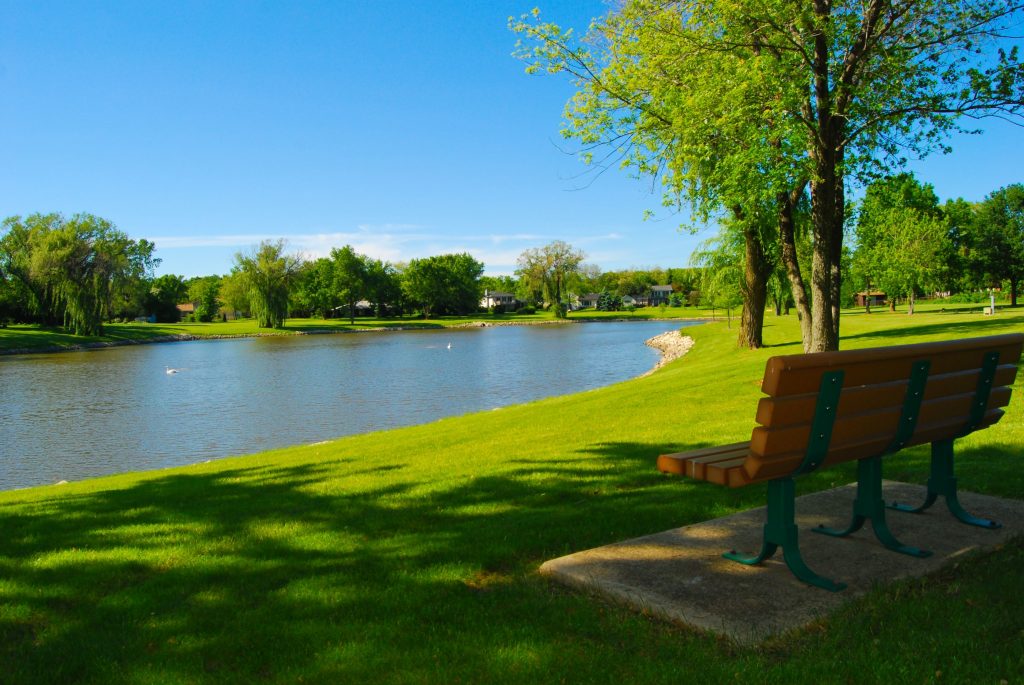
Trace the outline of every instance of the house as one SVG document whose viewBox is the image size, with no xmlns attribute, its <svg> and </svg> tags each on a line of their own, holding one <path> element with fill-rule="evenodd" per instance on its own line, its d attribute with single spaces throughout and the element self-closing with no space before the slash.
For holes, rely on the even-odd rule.
<svg viewBox="0 0 1024 685">
<path fill-rule="evenodd" d="M 176 307 L 178 311 L 179 320 L 184 320 L 189 317 L 195 315 L 195 310 L 196 308 L 195 303 L 189 302 L 190 303 L 177 304 Z"/>
<path fill-rule="evenodd" d="M 481 307 L 487 309 L 494 307 L 502 307 L 506 309 L 515 309 L 517 302 L 515 295 L 511 293 L 485 290 L 484 295 L 480 303 Z"/>
<path fill-rule="evenodd" d="M 582 308 L 596 308 L 600 298 L 600 293 L 589 293 L 579 297 L 579 306 Z"/>
<path fill-rule="evenodd" d="M 881 291 L 872 291 L 868 292 L 856 292 L 855 299 L 856 306 L 860 307 L 882 305 L 886 304 L 886 294 Z"/>
<path fill-rule="evenodd" d="M 650 296 L 649 295 L 650 306 L 667 305 L 673 292 L 673 289 L 671 285 L 656 285 L 651 287 Z"/>
<path fill-rule="evenodd" d="M 628 295 L 624 295 L 621 299 L 623 307 L 638 306 L 637 299 L 632 296 Z"/>
</svg>

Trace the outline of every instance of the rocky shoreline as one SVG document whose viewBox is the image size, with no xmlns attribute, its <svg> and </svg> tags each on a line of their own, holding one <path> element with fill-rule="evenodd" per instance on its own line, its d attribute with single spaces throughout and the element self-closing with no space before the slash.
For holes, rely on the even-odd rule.
<svg viewBox="0 0 1024 685">
<path fill-rule="evenodd" d="M 646 340 L 645 344 L 661 352 L 661 358 L 654 367 L 640 377 L 647 376 L 669 363 L 685 355 L 694 346 L 694 341 L 691 337 L 682 335 L 681 331 L 670 331 Z"/>
</svg>

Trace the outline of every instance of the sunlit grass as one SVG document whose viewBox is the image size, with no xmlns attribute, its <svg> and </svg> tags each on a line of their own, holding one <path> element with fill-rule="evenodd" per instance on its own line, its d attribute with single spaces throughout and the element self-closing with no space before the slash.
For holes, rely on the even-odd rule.
<svg viewBox="0 0 1024 685">
<path fill-rule="evenodd" d="M 304 682 L 467 683 L 906 682 L 973 682 L 1018 682 L 1024 675 L 1024 599 L 1018 589 L 1024 546 L 1019 542 L 931 577 L 880 589 L 815 627 L 755 649 L 744 649 L 555 587 L 535 573 L 540 563 L 552 557 L 761 505 L 763 488 L 727 489 L 660 476 L 653 467 L 658 453 L 748 438 L 766 358 L 800 350 L 797 321 L 768 315 L 764 351 L 736 350 L 734 328 L 721 321 L 686 329 L 698 342 L 691 354 L 652 375 L 590 392 L 351 438 L 185 467 L 0 494 L 0 681 L 49 683 Z M 843 319 L 844 349 L 1023 330 L 1024 312 L 985 317 L 972 311 L 850 314 Z M 1021 379 L 1002 423 L 965 439 L 958 450 L 960 484 L 965 489 L 1014 498 L 1024 493 L 1020 459 L 1024 436 Z M 927 449 L 918 448 L 888 461 L 886 477 L 923 482 L 927 474 Z M 802 493 L 852 481 L 850 468 L 828 469 L 800 481 Z"/>
</svg>

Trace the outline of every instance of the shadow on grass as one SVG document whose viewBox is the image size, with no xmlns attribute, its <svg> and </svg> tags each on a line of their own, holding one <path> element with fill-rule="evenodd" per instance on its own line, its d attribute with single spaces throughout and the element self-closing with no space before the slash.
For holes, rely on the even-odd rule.
<svg viewBox="0 0 1024 685">
<path fill-rule="evenodd" d="M 689 663 L 705 679 L 732 678 L 738 671 L 761 672 L 754 654 L 745 667 L 710 638 L 668 628 L 541 582 L 533 570 L 547 558 L 688 524 L 764 503 L 760 486 L 733 490 L 656 473 L 657 454 L 708 445 L 623 442 L 594 443 L 577 452 L 540 459 L 511 459 L 499 475 L 434 482 L 417 481 L 402 464 L 375 468 L 355 458 L 285 467 L 255 467 L 151 477 L 126 488 L 52 497 L 0 509 L 0 661 L 10 682 L 240 682 L 294 680 L 341 682 L 632 682 L 638 672 L 673 674 L 680 663 Z M 995 481 L 1011 470 L 1001 463 L 1018 448 L 1002 445 L 960 458 Z M 928 460 L 917 450 L 897 475 L 923 482 Z M 834 470 L 805 479 L 805 487 L 819 489 L 847 476 Z"/>
<path fill-rule="evenodd" d="M 891 340 L 911 336 L 922 336 L 940 334 L 950 337 L 954 336 L 973 337 L 1004 332 L 1008 326 L 1024 326 L 1024 313 L 1004 314 L 982 319 L 973 318 L 959 322 L 949 321 L 926 324 L 915 324 L 912 317 L 907 317 L 906 324 L 897 328 L 883 329 L 848 335 L 843 334 L 843 340 L 878 340 L 885 344 L 897 344 Z M 956 315 L 962 312 L 954 312 L 950 314 Z"/>
<path fill-rule="evenodd" d="M 553 596 L 532 572 L 542 561 L 559 554 L 680 525 L 714 500 L 711 494 L 686 497 L 687 485 L 667 482 L 648 457 L 672 446 L 619 443 L 592 446 L 592 459 L 521 461 L 503 475 L 474 478 L 444 488 L 407 479 L 401 465 L 371 469 L 342 461 L 281 468 L 257 467 L 147 478 L 128 488 L 59 496 L 0 509 L 0 658 L 14 682 L 243 681 L 307 678 L 386 680 L 378 670 L 403 663 L 411 680 L 455 680 L 435 658 L 439 652 L 459 655 L 461 674 L 474 673 L 484 682 L 504 679 L 506 666 L 495 647 L 510 640 L 536 643 L 536 655 L 522 664 L 524 680 L 544 680 L 553 671 L 588 673 L 589 652 L 566 656 L 563 640 L 576 629 L 564 606 L 585 607 L 586 621 L 604 622 L 605 610 L 576 596 Z M 610 656 L 623 641 L 642 654 L 646 622 L 639 618 L 611 626 Z M 381 474 L 380 478 L 359 477 L 368 470 Z"/>
</svg>

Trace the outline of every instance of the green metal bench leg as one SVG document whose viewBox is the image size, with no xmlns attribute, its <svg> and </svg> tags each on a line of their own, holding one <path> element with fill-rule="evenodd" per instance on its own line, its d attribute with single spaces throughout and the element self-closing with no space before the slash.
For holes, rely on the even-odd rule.
<svg viewBox="0 0 1024 685">
<path fill-rule="evenodd" d="M 989 529 L 997 529 L 1002 526 L 998 521 L 973 516 L 964 509 L 958 500 L 957 483 L 954 473 L 954 457 L 953 440 L 945 440 L 932 443 L 931 472 L 927 484 L 927 496 L 925 502 L 917 508 L 894 502 L 889 505 L 890 508 L 906 512 L 919 513 L 931 506 L 939 496 L 944 497 L 950 512 L 963 523 Z"/>
<path fill-rule="evenodd" d="M 885 518 L 885 503 L 882 496 L 881 486 L 882 478 L 882 457 L 858 460 L 858 477 L 857 494 L 853 507 L 853 520 L 847 528 L 841 530 L 822 526 L 812 529 L 814 532 L 836 537 L 845 537 L 859 530 L 867 520 L 870 520 L 876 537 L 887 549 L 919 558 L 929 557 L 933 552 L 901 543 L 892 533 Z"/>
<path fill-rule="evenodd" d="M 843 583 L 838 583 L 815 573 L 804 562 L 800 553 L 798 543 L 798 532 L 795 523 L 795 486 L 792 478 L 783 478 L 768 482 L 767 522 L 764 527 L 764 536 L 760 553 L 752 557 L 739 554 L 734 550 L 724 554 L 725 558 L 747 565 L 755 565 L 774 555 L 779 547 L 783 547 L 783 557 L 790 571 L 801 581 L 833 592 L 841 590 L 847 586 Z"/>
</svg>

